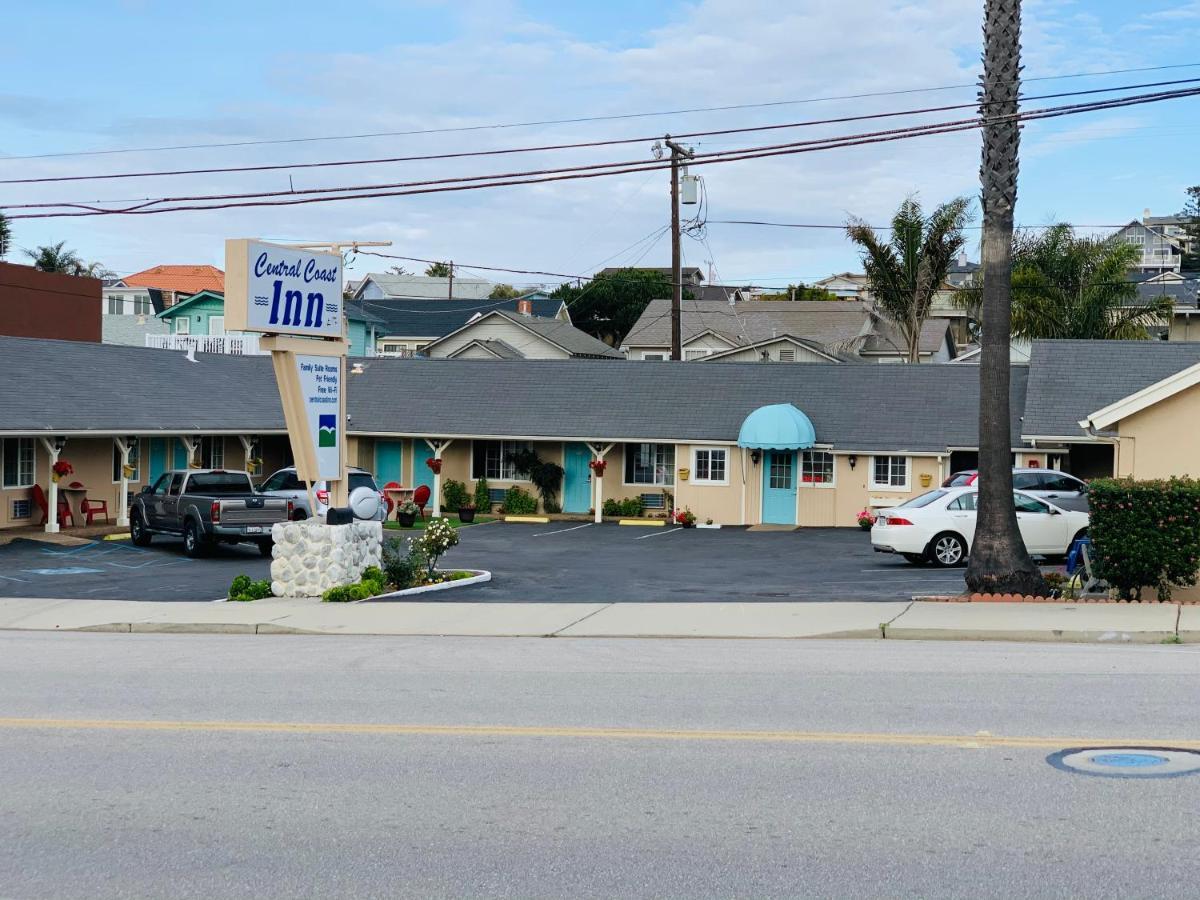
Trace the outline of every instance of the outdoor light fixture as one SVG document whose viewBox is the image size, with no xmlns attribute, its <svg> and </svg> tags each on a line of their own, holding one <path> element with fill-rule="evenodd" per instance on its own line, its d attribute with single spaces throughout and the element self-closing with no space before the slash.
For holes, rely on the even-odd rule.
<svg viewBox="0 0 1200 900">
<path fill-rule="evenodd" d="M 848 455 L 847 460 L 851 469 L 854 470 L 857 462 L 857 455 Z"/>
<path fill-rule="evenodd" d="M 751 458 L 753 465 L 757 466 L 759 464 L 761 457 L 761 451 L 757 449 L 753 449 L 751 453 Z"/>
</svg>

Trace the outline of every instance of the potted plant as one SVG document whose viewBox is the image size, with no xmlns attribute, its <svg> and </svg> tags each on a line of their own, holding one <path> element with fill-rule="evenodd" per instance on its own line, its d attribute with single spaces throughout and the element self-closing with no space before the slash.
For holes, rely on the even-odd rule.
<svg viewBox="0 0 1200 900">
<path fill-rule="evenodd" d="M 607 461 L 602 459 L 594 459 L 589 462 L 589 467 L 597 478 L 602 478 L 607 466 Z"/>
<path fill-rule="evenodd" d="M 871 529 L 875 519 L 873 512 L 868 508 L 863 508 L 857 515 L 856 519 L 859 526 L 862 530 L 866 531 Z"/>
<path fill-rule="evenodd" d="M 468 499 L 464 504 L 459 507 L 458 512 L 460 522 L 464 524 L 470 524 L 474 522 L 476 507 L 473 499 Z"/>
<path fill-rule="evenodd" d="M 58 460 L 52 467 L 51 475 L 52 479 L 55 483 L 59 482 L 63 477 L 73 474 L 73 467 L 67 460 Z"/>
<path fill-rule="evenodd" d="M 396 518 L 399 525 L 406 528 L 414 526 L 419 510 L 415 503 L 410 500 L 402 503 L 397 507 Z"/>
<path fill-rule="evenodd" d="M 684 528 L 691 528 L 695 526 L 697 518 L 690 510 L 690 508 L 686 508 L 682 510 L 676 510 L 673 514 L 673 519 L 675 523 Z"/>
<path fill-rule="evenodd" d="M 443 460 L 439 458 L 431 457 L 426 460 L 426 464 L 431 471 L 435 474 L 441 474 Z"/>
</svg>

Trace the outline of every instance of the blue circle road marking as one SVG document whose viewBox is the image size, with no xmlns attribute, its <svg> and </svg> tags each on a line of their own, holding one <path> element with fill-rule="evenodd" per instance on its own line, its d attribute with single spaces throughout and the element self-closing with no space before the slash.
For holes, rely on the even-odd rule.
<svg viewBox="0 0 1200 900">
<path fill-rule="evenodd" d="M 1162 765 L 1169 763 L 1168 757 L 1142 753 L 1107 753 L 1089 757 L 1090 762 L 1101 766 L 1137 768 Z"/>
</svg>

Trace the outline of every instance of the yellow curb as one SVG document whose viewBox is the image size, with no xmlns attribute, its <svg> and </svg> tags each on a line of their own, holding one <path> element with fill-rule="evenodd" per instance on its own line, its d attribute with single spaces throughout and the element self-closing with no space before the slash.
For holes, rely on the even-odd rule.
<svg viewBox="0 0 1200 900">
<path fill-rule="evenodd" d="M 660 519 L 634 518 L 629 519 L 622 519 L 617 523 L 622 526 L 637 526 L 662 527 L 666 524 L 666 520 Z"/>
<path fill-rule="evenodd" d="M 102 539 L 106 541 L 116 541 L 130 539 L 132 535 L 127 532 L 125 533 L 118 533 L 106 535 Z"/>
<path fill-rule="evenodd" d="M 505 516 L 504 521 L 511 523 L 547 524 L 551 521 L 548 517 L 538 516 Z"/>
</svg>

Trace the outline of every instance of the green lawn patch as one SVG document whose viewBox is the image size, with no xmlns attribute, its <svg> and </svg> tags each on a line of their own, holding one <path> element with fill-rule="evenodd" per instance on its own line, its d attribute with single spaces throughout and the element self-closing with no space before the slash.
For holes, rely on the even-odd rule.
<svg viewBox="0 0 1200 900">
<path fill-rule="evenodd" d="M 473 522 L 465 525 L 456 517 L 446 517 L 446 519 L 452 527 L 457 528 L 487 523 L 495 520 L 496 516 L 476 515 Z M 423 520 L 418 518 L 415 523 L 411 528 L 403 528 L 396 522 L 393 519 L 385 523 L 385 528 L 402 531 L 416 531 L 423 530 L 430 520 L 428 519 Z"/>
</svg>

